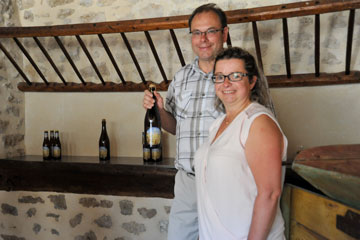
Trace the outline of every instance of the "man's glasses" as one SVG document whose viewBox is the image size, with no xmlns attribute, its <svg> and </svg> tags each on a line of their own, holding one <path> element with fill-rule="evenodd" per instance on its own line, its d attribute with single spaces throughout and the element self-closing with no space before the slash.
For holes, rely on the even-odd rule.
<svg viewBox="0 0 360 240">
<path fill-rule="evenodd" d="M 198 30 L 190 31 L 190 33 L 192 36 L 192 37 L 196 38 L 200 38 L 202 35 L 203 34 L 208 37 L 214 37 L 219 31 L 223 31 L 223 28 L 219 28 L 221 29 L 209 29 L 203 32 Z"/>
<path fill-rule="evenodd" d="M 249 75 L 246 73 L 238 72 L 234 72 L 227 75 L 221 74 L 216 74 L 212 76 L 212 79 L 214 83 L 223 83 L 225 80 L 225 78 L 228 78 L 230 82 L 231 81 L 234 82 L 241 81 L 243 78 L 244 77 Z"/>
</svg>

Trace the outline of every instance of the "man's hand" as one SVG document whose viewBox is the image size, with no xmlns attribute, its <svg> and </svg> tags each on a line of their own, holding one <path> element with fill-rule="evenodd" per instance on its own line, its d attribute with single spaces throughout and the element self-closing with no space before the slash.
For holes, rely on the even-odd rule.
<svg viewBox="0 0 360 240">
<path fill-rule="evenodd" d="M 153 106 L 155 101 L 151 92 L 147 90 L 145 90 L 144 93 L 143 103 L 143 107 L 146 109 L 151 109 Z M 160 111 L 161 110 L 164 108 L 164 104 L 163 99 L 160 94 L 156 91 L 155 90 L 154 94 L 156 98 L 157 102 L 157 105 Z"/>
</svg>

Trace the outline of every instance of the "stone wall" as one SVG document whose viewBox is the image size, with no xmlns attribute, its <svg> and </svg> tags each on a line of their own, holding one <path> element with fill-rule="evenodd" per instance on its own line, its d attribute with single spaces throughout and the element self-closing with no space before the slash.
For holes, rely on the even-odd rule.
<svg viewBox="0 0 360 240">
<path fill-rule="evenodd" d="M 22 80 L 19 74 L 14 70 L 12 66 L 1 50 L 0 55 L 0 157 L 7 157 L 23 155 L 25 151 L 24 148 L 25 121 L 24 120 L 24 94 L 17 90 L 17 82 Z M 0 1 L 0 26 L 6 27 L 9 26 L 19 25 L 18 13 L 15 1 L 8 0 Z M 2 39 L 2 44 L 8 49 L 14 48 L 15 43 L 9 40 L 5 41 Z M 14 57 L 18 62 L 20 66 L 22 57 L 20 54 L 15 54 Z"/>
<path fill-rule="evenodd" d="M 96 195 L 64 194 L 52 192 L 12 192 L 4 194 L 0 199 L 0 240 L 50 240 L 54 239 L 69 240 L 135 240 L 139 239 L 150 240 L 152 239 L 157 240 L 166 239 L 168 220 L 168 216 L 170 209 L 171 199 L 125 197 Z"/>
</svg>

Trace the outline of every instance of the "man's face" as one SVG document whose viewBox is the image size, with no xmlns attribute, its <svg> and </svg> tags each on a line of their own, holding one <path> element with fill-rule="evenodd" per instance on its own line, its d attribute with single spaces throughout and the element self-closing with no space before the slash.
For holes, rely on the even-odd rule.
<svg viewBox="0 0 360 240">
<path fill-rule="evenodd" d="M 223 29 L 222 28 L 220 20 L 216 13 L 211 11 L 207 12 L 203 12 L 195 15 L 191 24 L 191 32 L 197 32 L 201 34 L 192 34 L 191 38 L 192 40 L 192 48 L 195 54 L 199 57 L 199 61 L 213 61 L 219 51 L 223 49 L 223 44 L 227 38 L 228 29 L 227 27 Z"/>
</svg>

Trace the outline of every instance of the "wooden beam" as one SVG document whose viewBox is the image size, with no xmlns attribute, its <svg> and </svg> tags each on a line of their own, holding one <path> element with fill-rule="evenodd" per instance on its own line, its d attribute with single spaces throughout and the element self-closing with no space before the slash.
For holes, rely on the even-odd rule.
<svg viewBox="0 0 360 240">
<path fill-rule="evenodd" d="M 154 83 L 158 91 L 166 91 L 171 81 L 171 79 L 167 82 L 156 83 L 148 80 L 145 84 L 141 82 L 136 83 L 128 81 L 124 85 L 123 83 L 105 82 L 105 85 L 88 82 L 84 85 L 80 83 L 68 82 L 67 86 L 61 83 L 50 82 L 48 86 L 43 83 L 33 83 L 29 85 L 24 82 L 18 83 L 18 90 L 26 92 L 142 92 L 148 88 L 150 83 Z M 347 76 L 344 72 L 329 74 L 325 73 L 321 73 L 320 77 L 315 77 L 313 73 L 305 74 L 293 74 L 290 79 L 286 75 L 268 76 L 267 78 L 270 88 L 291 87 L 318 86 L 331 85 L 360 83 L 360 71 L 352 71 Z"/>
<path fill-rule="evenodd" d="M 60 25 L 52 26 L 18 27 L 0 27 L 0 38 L 19 37 L 34 37 L 80 35 L 131 32 L 187 28 L 189 15 L 182 15 L 180 16 L 142 19 L 93 23 Z M 276 5 L 256 8 L 226 11 L 229 25 L 230 24 L 269 20 L 272 19 L 278 19 L 334 12 L 360 8 L 360 0 L 319 0 Z"/>
</svg>

